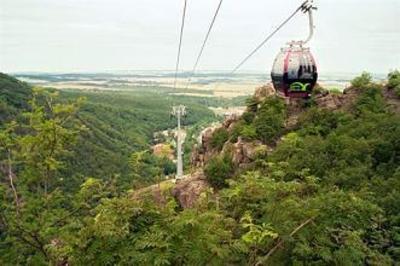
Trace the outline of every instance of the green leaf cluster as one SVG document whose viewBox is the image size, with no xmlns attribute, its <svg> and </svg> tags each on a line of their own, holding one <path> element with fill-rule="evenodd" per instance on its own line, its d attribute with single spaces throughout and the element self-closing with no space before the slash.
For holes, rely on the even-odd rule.
<svg viewBox="0 0 400 266">
<path fill-rule="evenodd" d="M 174 184 L 166 182 L 133 191 L 119 191 L 112 180 L 87 176 L 82 180 L 76 180 L 73 175 L 64 175 L 79 142 L 79 136 L 87 130 L 79 116 L 80 101 L 57 102 L 53 92 L 35 90 L 29 105 L 17 120 L 3 125 L 0 131 L 0 197 L 0 265 L 7 265 L 396 265 L 400 258 L 400 116 L 388 107 L 381 86 L 363 81 L 351 108 L 345 111 L 326 111 L 313 106 L 300 115 L 298 126 L 290 132 L 285 132 L 283 126 L 287 110 L 280 100 L 273 98 L 253 106 L 252 115 L 245 115 L 236 134 L 247 131 L 266 142 L 279 138 L 274 150 L 260 155 L 252 170 L 236 169 L 227 153 L 211 159 L 204 170 L 209 182 L 219 190 L 209 189 L 203 192 L 193 208 L 182 209 L 171 193 Z M 130 173 L 138 178 L 148 175 L 161 175 L 161 167 L 156 174 L 148 166 L 157 163 L 143 149 L 130 153 L 127 162 Z M 267 128 L 261 122 L 268 122 Z"/>
</svg>

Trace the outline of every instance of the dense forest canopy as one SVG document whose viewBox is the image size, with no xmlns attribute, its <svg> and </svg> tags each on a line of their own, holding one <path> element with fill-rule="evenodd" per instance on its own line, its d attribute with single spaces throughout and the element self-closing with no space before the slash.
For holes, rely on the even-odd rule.
<svg viewBox="0 0 400 266">
<path fill-rule="evenodd" d="M 85 128 L 77 136 L 77 143 L 70 148 L 74 151 L 63 159 L 65 166 L 61 168 L 58 175 L 62 178 L 67 176 L 75 185 L 81 182 L 88 176 L 99 178 L 106 180 L 115 179 L 119 186 L 126 188 L 131 185 L 132 174 L 130 164 L 130 157 L 132 153 L 150 149 L 154 132 L 174 128 L 177 121 L 170 116 L 170 107 L 178 101 L 177 96 L 170 96 L 165 93 L 157 93 L 152 90 L 138 90 L 133 92 L 89 91 L 64 90 L 58 93 L 54 93 L 45 97 L 49 100 L 67 103 L 72 102 L 78 98 L 82 98 L 79 110 L 74 117 L 79 124 Z M 32 98 L 32 86 L 4 74 L 0 74 L 0 89 L 1 93 L 0 104 L 0 119 L 2 126 L 13 119 L 22 120 L 22 113 L 29 110 L 29 102 Z M 206 124 L 217 120 L 212 111 L 206 107 L 211 106 L 217 106 L 226 102 L 221 100 L 198 97 L 186 97 L 179 97 L 183 103 L 190 106 L 187 115 L 183 121 L 183 125 L 191 127 Z M 158 174 L 159 167 L 168 167 L 170 163 L 158 160 L 148 153 L 143 160 L 146 166 L 141 179 L 142 184 L 154 182 L 154 176 Z M 38 95 L 38 98 L 43 98 L 43 95 Z"/>
<path fill-rule="evenodd" d="M 399 71 L 389 73 L 387 85 L 375 84 L 367 73 L 354 79 L 350 92 L 343 97 L 354 97 L 348 106 L 333 111 L 318 107 L 313 98 L 302 106 L 296 125 L 289 128 L 286 121 L 290 113 L 288 105 L 280 98 L 273 96 L 259 102 L 254 98 L 248 100 L 248 109 L 231 131 L 216 130 L 212 139 L 213 148 L 221 152 L 208 162 L 204 171 L 211 186 L 201 196 L 193 208 L 182 208 L 171 194 L 172 183 L 160 182 L 158 195 L 118 188 L 114 179 L 105 179 L 101 176 L 87 176 L 81 171 L 82 179 L 76 179 L 73 172 L 95 163 L 98 152 L 95 148 L 89 153 L 82 153 L 85 139 L 93 146 L 102 140 L 101 147 L 111 153 L 113 147 L 140 147 L 145 144 L 152 126 L 158 129 L 171 125 L 159 111 L 165 103 L 149 100 L 151 104 L 161 106 L 153 113 L 140 115 L 141 109 L 131 109 L 129 100 L 118 99 L 122 109 L 117 109 L 106 96 L 100 95 L 86 100 L 74 99 L 78 94 L 60 94 L 61 101 L 55 101 L 57 92 L 34 89 L 10 77 L 2 75 L 0 84 L 2 90 L 1 107 L 5 110 L 0 131 L 1 154 L 0 213 L 0 264 L 5 265 L 269 265 L 396 265 L 400 259 L 400 156 Z M 227 144 L 236 142 L 238 138 L 260 141 L 270 149 L 259 151 L 256 158 L 246 169 L 237 167 L 232 163 L 230 151 L 224 148 Z M 142 154 L 137 154 L 130 159 L 132 175 L 140 177 L 143 172 Z M 11 86 L 17 86 L 20 105 L 10 98 Z M 120 173 L 118 162 L 109 161 L 113 155 L 105 160 Z M 129 134 L 128 143 L 121 143 L 122 134 Z M 139 120 L 127 123 L 133 117 Z"/>
<path fill-rule="evenodd" d="M 78 97 L 85 97 L 86 101 L 78 114 L 79 121 L 89 129 L 81 135 L 76 146 L 76 156 L 68 161 L 73 165 L 69 169 L 79 173 L 83 176 L 93 176 L 108 179 L 116 174 L 120 175 L 119 179 L 124 185 L 129 184 L 130 176 L 129 158 L 132 153 L 137 151 L 148 150 L 152 141 L 154 132 L 174 128 L 176 123 L 175 119 L 170 116 L 171 106 L 177 101 L 176 97 L 169 97 L 147 92 L 126 93 L 106 92 L 84 92 L 68 91 L 62 93 L 61 98 L 71 100 Z M 184 104 L 190 105 L 187 116 L 183 121 L 184 125 L 192 126 L 201 123 L 208 123 L 217 119 L 202 101 L 188 97 L 183 99 Z M 156 159 L 146 155 L 146 160 L 148 167 L 148 173 L 143 178 L 152 182 L 157 169 L 150 169 L 152 165 L 157 164 Z M 67 172 L 71 176 L 74 172 Z"/>
</svg>

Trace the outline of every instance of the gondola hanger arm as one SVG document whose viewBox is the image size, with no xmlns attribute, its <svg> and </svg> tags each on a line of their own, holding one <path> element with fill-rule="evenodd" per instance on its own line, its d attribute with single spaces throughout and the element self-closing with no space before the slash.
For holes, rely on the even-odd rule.
<svg viewBox="0 0 400 266">
<path fill-rule="evenodd" d="M 300 6 L 300 10 L 304 13 L 308 13 L 309 25 L 309 34 L 305 40 L 297 41 L 292 41 L 287 44 L 292 46 L 295 45 L 297 45 L 302 46 L 309 42 L 313 36 L 314 32 L 314 28 L 315 28 L 314 24 L 313 15 L 313 10 L 317 10 L 317 7 L 314 5 L 313 0 L 307 0 Z"/>
</svg>

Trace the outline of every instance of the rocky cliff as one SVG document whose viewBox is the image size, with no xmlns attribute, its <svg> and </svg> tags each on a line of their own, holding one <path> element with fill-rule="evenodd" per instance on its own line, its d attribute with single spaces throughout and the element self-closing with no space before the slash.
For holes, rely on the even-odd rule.
<svg viewBox="0 0 400 266">
<path fill-rule="evenodd" d="M 222 129 L 227 132 L 230 137 L 232 135 L 236 124 L 240 122 L 241 116 L 232 115 L 225 118 L 224 122 L 219 126 L 212 126 L 207 128 L 202 131 L 198 143 L 193 150 L 191 157 L 191 161 L 193 169 L 199 169 L 192 175 L 188 175 L 185 180 L 180 181 L 173 190 L 173 194 L 178 200 L 181 206 L 185 208 L 193 206 L 196 200 L 209 186 L 202 170 L 210 160 L 221 154 L 229 154 L 233 164 L 236 169 L 246 168 L 252 164 L 259 153 L 267 154 L 272 151 L 273 146 L 267 146 L 259 140 L 248 140 L 238 135 L 236 142 L 232 142 L 232 139 L 227 139 L 220 150 L 212 145 L 213 137 L 215 132 Z M 360 90 L 356 88 L 346 88 L 343 93 L 337 92 L 330 92 L 317 87 L 311 100 L 312 104 L 319 108 L 334 111 L 349 111 L 360 94 Z M 284 127 L 286 132 L 297 126 L 300 115 L 310 107 L 301 99 L 284 99 L 287 113 Z M 275 91 L 271 85 L 266 85 L 256 89 L 251 101 L 246 111 L 250 112 L 255 109 L 259 108 L 261 103 L 267 98 L 275 95 Z M 395 111 L 400 109 L 398 99 L 388 89 L 384 88 L 383 94 L 387 102 L 392 105 Z"/>
</svg>

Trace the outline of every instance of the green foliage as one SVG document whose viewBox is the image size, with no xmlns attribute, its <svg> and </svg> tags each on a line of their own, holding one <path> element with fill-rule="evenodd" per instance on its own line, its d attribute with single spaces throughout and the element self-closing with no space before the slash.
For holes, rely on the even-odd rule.
<svg viewBox="0 0 400 266">
<path fill-rule="evenodd" d="M 326 92 L 326 89 L 322 87 L 322 86 L 317 83 L 313 89 L 312 92 L 312 96 L 318 95 L 319 94 L 323 94 L 321 93 Z"/>
<path fill-rule="evenodd" d="M 398 70 L 394 70 L 388 74 L 388 86 L 391 90 L 400 84 L 400 71 Z"/>
<path fill-rule="evenodd" d="M 394 89 L 395 92 L 398 97 L 400 97 L 400 85 L 397 85 Z"/>
<path fill-rule="evenodd" d="M 166 157 L 158 157 L 151 154 L 150 151 L 144 150 L 146 151 L 141 151 L 135 152 L 130 156 L 129 163 L 131 171 L 133 183 L 129 183 L 129 187 L 134 186 L 132 187 L 137 188 L 147 186 L 155 183 L 159 181 L 163 176 L 173 174 L 176 170 L 176 166 L 171 160 Z"/>
<path fill-rule="evenodd" d="M 153 137 L 154 132 L 176 127 L 176 120 L 170 117 L 171 106 L 178 101 L 175 97 L 166 96 L 153 92 L 86 92 L 64 91 L 62 96 L 68 100 L 83 95 L 87 100 L 78 114 L 79 118 L 88 129 L 78 140 L 78 144 L 75 148 L 76 156 L 68 161 L 69 164 L 64 174 L 71 175 L 93 176 L 108 180 L 111 176 L 118 175 L 117 181 L 122 190 L 128 188 L 133 183 L 129 165 L 129 156 L 136 151 L 148 150 Z M 189 107 L 187 116 L 183 120 L 183 125 L 191 125 L 208 122 L 215 120 L 213 113 L 205 106 L 200 104 L 203 98 L 191 98 L 183 96 L 178 100 Z M 134 183 L 139 183 L 144 180 L 150 182 L 154 181 L 153 170 L 148 172 Z M 150 168 L 154 168 L 155 159 L 146 160 Z"/>
<path fill-rule="evenodd" d="M 69 201 L 69 197 L 62 190 L 63 179 L 58 179 L 58 174 L 64 165 L 62 160 L 71 150 L 78 133 L 82 128 L 75 118 L 77 109 L 81 103 L 80 101 L 64 104 L 59 104 L 54 101 L 57 94 L 38 90 L 34 90 L 33 98 L 30 102 L 30 111 L 24 113 L 25 123 L 12 123 L 0 133 L 2 141 L 1 158 L 6 158 L 3 162 L 7 167 L 8 182 L 1 185 L 5 188 L 2 196 L 6 203 L 5 208 L 1 210 L 1 222 L 5 227 L 7 234 L 4 241 L 14 244 L 13 248 L 20 248 L 22 256 L 15 256 L 12 261 L 16 264 L 24 264 L 29 263 L 42 264 L 53 259 L 50 250 L 51 242 L 56 241 L 59 223 L 64 223 L 74 207 Z M 14 132 L 23 132 L 18 135 Z"/>
<path fill-rule="evenodd" d="M 215 157 L 209 161 L 204 170 L 204 172 L 206 176 L 208 181 L 213 187 L 220 188 L 224 187 L 227 185 L 225 181 L 233 174 L 233 166 L 232 159 L 229 155 L 225 154 L 226 155 L 220 155 Z"/>
<path fill-rule="evenodd" d="M 355 107 L 357 115 L 370 115 L 370 113 L 382 113 L 386 111 L 386 104 L 383 97 L 382 93 L 382 89 L 379 85 L 374 84 L 365 88 L 363 92 L 357 100 Z"/>
<path fill-rule="evenodd" d="M 283 131 L 284 124 L 285 118 L 285 106 L 282 100 L 276 97 L 272 98 L 267 98 L 262 104 L 260 108 L 254 121 L 254 126 L 258 135 L 259 139 L 266 143 L 270 143 L 274 141 Z"/>
<path fill-rule="evenodd" d="M 242 118 L 233 128 L 234 135 L 250 139 L 260 138 L 266 141 L 281 137 L 272 151 L 259 156 L 251 171 L 236 169 L 227 153 L 210 159 L 204 170 L 208 182 L 219 190 L 214 193 L 211 188 L 203 192 L 193 208 L 181 209 L 169 191 L 174 186 L 170 181 L 143 188 L 171 170 L 169 160 L 152 156 L 146 148 L 128 149 L 127 164 L 131 180 L 140 180 L 139 190 L 122 192 L 116 188 L 116 180 L 90 177 L 78 180 L 72 175 L 62 175 L 71 170 L 69 164 L 80 144 L 79 137 L 89 126 L 83 127 L 78 110 L 83 105 L 81 101 L 57 101 L 57 93 L 34 90 L 33 98 L 18 119 L 2 124 L 0 131 L 0 172 L 3 177 L 0 183 L 0 265 L 281 265 L 395 265 L 400 259 L 400 114 L 387 111 L 381 88 L 371 83 L 363 87 L 350 112 L 333 112 L 312 107 L 300 116 L 298 128 L 285 134 L 282 127 L 285 116 L 284 104 L 276 98 L 268 99 L 256 110 L 254 119 Z M 220 144 L 234 137 L 219 131 L 216 143 Z M 264 122 L 272 127 L 263 131 Z"/>
<path fill-rule="evenodd" d="M 160 157 L 162 158 L 158 158 L 158 164 L 159 166 L 162 170 L 162 174 L 165 175 L 170 175 L 175 173 L 176 171 L 176 164 L 171 160 L 166 157 Z"/>
<path fill-rule="evenodd" d="M 396 94 L 396 95 L 400 97 L 400 72 L 399 70 L 395 70 L 388 74 L 388 87 L 389 89 L 393 89 Z"/>
<path fill-rule="evenodd" d="M 32 89 L 29 85 L 3 73 L 0 73 L 0 125 L 4 125 L 2 124 L 9 121 L 16 116 L 22 111 L 27 109 L 29 107 L 28 102 L 31 96 Z"/>
<path fill-rule="evenodd" d="M 371 74 L 367 72 L 363 72 L 361 75 L 353 79 L 351 82 L 352 87 L 357 88 L 364 88 L 368 86 L 372 81 L 372 76 Z"/>
<path fill-rule="evenodd" d="M 252 125 L 244 125 L 240 132 L 240 136 L 241 136 L 246 140 L 252 140 L 257 138 L 257 133 L 256 128 Z"/>
<path fill-rule="evenodd" d="M 246 99 L 246 105 L 249 111 L 254 113 L 255 112 L 257 111 L 259 103 L 257 99 L 255 97 L 251 97 Z"/>
<path fill-rule="evenodd" d="M 333 130 L 337 128 L 340 123 L 346 123 L 346 119 L 347 120 L 351 119 L 345 113 L 341 112 L 333 112 L 325 109 L 321 109 L 314 107 L 312 107 L 302 114 L 299 118 L 299 122 L 300 126 L 299 130 L 302 135 L 316 135 L 325 136 L 329 134 Z"/>
<path fill-rule="evenodd" d="M 231 143 L 235 143 L 237 141 L 239 136 L 241 136 L 243 128 L 246 124 L 244 120 L 241 119 L 239 120 L 233 124 L 233 127 L 230 134 L 230 139 L 229 139 Z"/>
<path fill-rule="evenodd" d="M 274 232 L 270 225 L 264 223 L 260 225 L 254 224 L 250 213 L 246 212 L 240 221 L 242 225 L 242 226 L 247 232 L 243 234 L 241 239 L 247 244 L 250 246 L 257 246 L 257 245 L 261 246 L 265 244 L 268 240 L 269 239 L 276 239 L 278 236 L 278 234 Z"/>
<path fill-rule="evenodd" d="M 303 181 L 279 181 L 267 176 L 262 176 L 258 173 L 249 173 L 242 180 L 231 182 L 231 187 L 223 192 L 223 207 L 226 212 L 235 217 L 245 217 L 248 221 L 250 212 L 255 219 L 251 219 L 250 226 L 255 228 L 243 234 L 245 243 L 252 243 L 245 248 L 250 263 L 258 262 L 262 264 L 281 265 L 292 262 L 296 262 L 303 265 L 316 264 L 337 264 L 362 265 L 366 259 L 380 258 L 382 263 L 391 261 L 388 257 L 380 255 L 374 247 L 368 245 L 365 232 L 373 229 L 372 223 L 382 213 L 378 206 L 360 198 L 354 194 L 337 190 L 327 191 L 318 181 L 315 177 L 302 174 Z"/>
<path fill-rule="evenodd" d="M 206 263 L 213 265 L 223 264 L 224 260 L 229 260 L 230 252 L 228 248 L 232 235 L 228 229 L 231 221 L 215 211 L 207 211 L 199 213 L 194 210 L 175 211 L 173 201 L 169 201 L 163 208 L 158 208 L 154 203 L 146 201 L 132 201 L 128 196 L 112 199 L 104 200 L 95 210 L 92 217 L 90 217 L 78 228 L 79 232 L 76 239 L 65 239 L 67 245 L 73 246 L 68 255 L 71 263 L 79 265 L 87 264 L 106 265 L 111 264 L 134 265 L 196 265 Z"/>
<path fill-rule="evenodd" d="M 253 140 L 259 138 L 255 125 L 256 113 L 259 104 L 255 98 L 248 98 L 247 102 L 248 106 L 248 109 L 253 111 L 248 111 L 244 112 L 240 119 L 233 124 L 233 127 L 230 133 L 229 138 L 229 139 L 231 143 L 235 143 L 237 140 L 239 136 L 246 140 Z"/>
<path fill-rule="evenodd" d="M 191 156 L 193 148 L 197 145 L 198 145 L 198 142 L 199 136 L 204 129 L 204 128 L 208 127 L 209 124 L 210 123 L 204 120 L 186 128 L 186 136 L 184 144 L 184 151 L 183 155 L 184 163 L 184 169 L 189 169 L 191 166 Z"/>
<path fill-rule="evenodd" d="M 245 121 L 246 124 L 251 124 L 253 121 L 255 117 L 255 113 L 253 112 L 245 112 L 243 113 L 241 118 Z"/>
<path fill-rule="evenodd" d="M 211 147 L 217 150 L 221 150 L 223 147 L 224 143 L 228 140 L 229 136 L 229 134 L 227 130 L 223 127 L 219 127 L 221 128 L 218 128 L 214 131 L 211 139 L 210 142 Z"/>
</svg>

